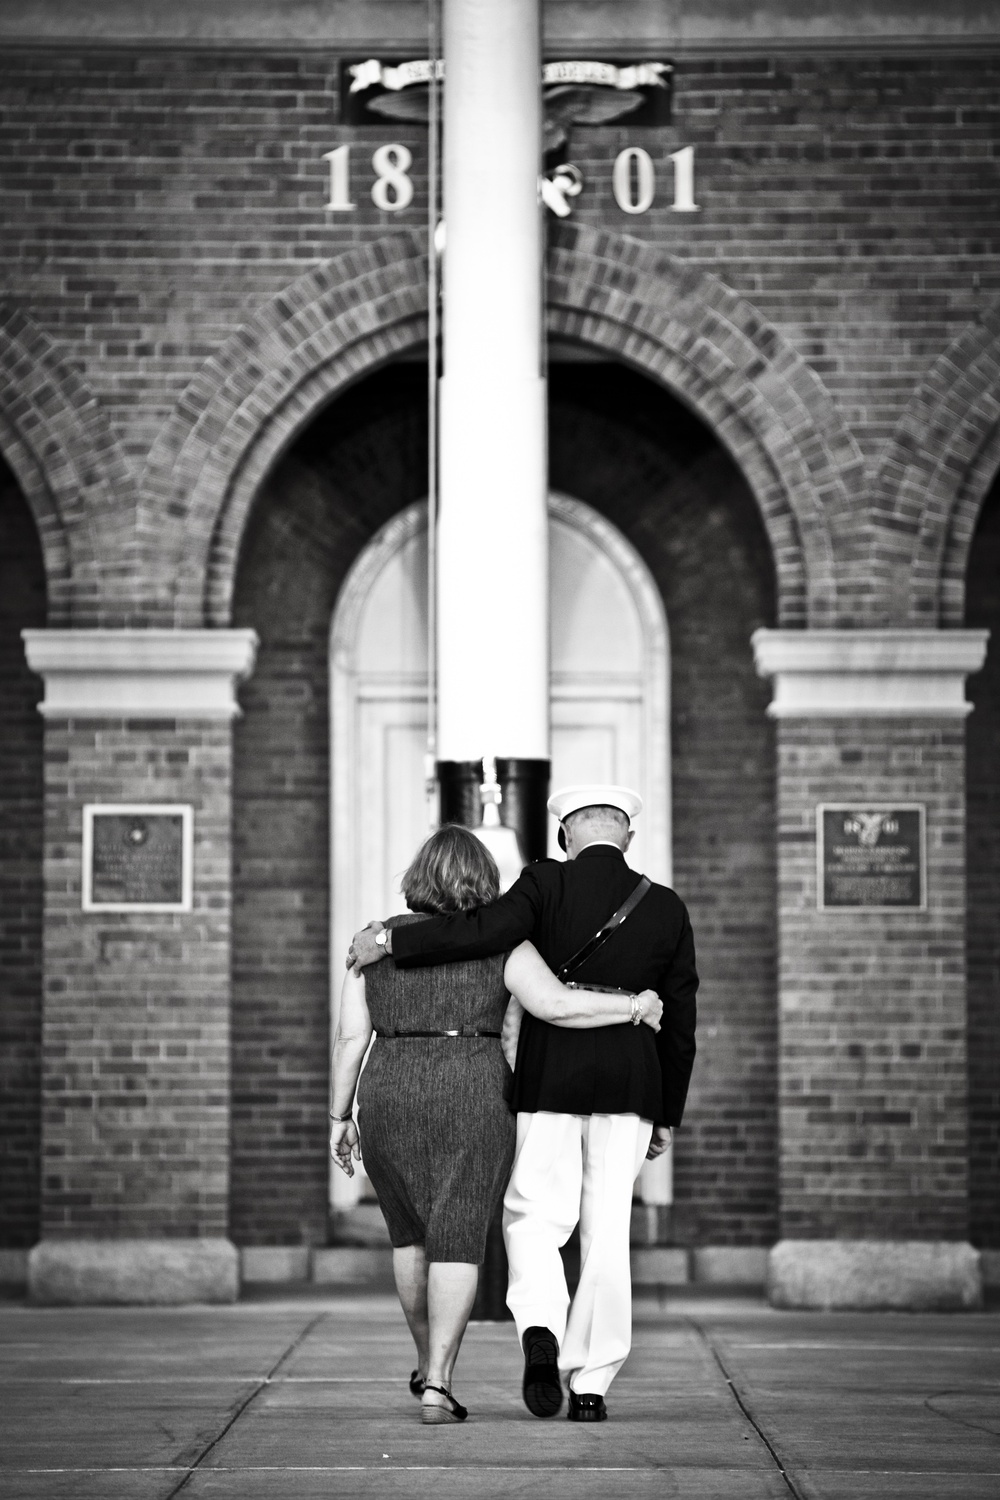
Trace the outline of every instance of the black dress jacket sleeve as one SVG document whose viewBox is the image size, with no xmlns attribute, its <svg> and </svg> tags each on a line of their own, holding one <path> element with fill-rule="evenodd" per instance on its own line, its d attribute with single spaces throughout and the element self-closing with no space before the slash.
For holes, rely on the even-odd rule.
<svg viewBox="0 0 1000 1500">
<path fill-rule="evenodd" d="M 654 1123 L 675 1126 L 681 1123 L 696 1052 L 696 996 L 699 985 L 692 927 L 685 907 L 681 930 L 674 953 L 654 988 L 664 1003 L 660 1032 L 656 1034 L 656 1049 L 660 1062 L 662 1082 L 661 1117 Z"/>
<path fill-rule="evenodd" d="M 683 902 L 669 889 L 655 883 L 627 920 L 573 976 L 579 982 L 631 990 L 655 989 L 665 1005 L 660 1033 L 627 1024 L 589 1029 L 557 1027 L 526 1014 L 522 1022 L 514 1084 L 513 1108 L 524 1111 L 547 1110 L 564 1113 L 639 1113 L 659 1124 L 676 1125 L 681 1121 L 695 1054 L 695 997 L 698 985 L 691 925 Z M 530 938 L 554 973 L 574 955 L 618 908 L 640 879 L 617 848 L 594 844 L 570 862 L 544 860 L 528 866 L 506 894 L 485 908 L 432 918 L 393 930 L 392 958 L 400 968 L 445 963 L 506 952 Z"/>
</svg>

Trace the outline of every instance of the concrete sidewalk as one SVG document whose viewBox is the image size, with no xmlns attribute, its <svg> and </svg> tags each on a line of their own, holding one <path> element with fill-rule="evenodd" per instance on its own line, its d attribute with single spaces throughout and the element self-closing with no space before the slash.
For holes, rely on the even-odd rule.
<svg viewBox="0 0 1000 1500">
<path fill-rule="evenodd" d="M 532 1419 L 519 1401 L 520 1359 L 511 1325 L 473 1325 L 457 1368 L 456 1393 L 472 1413 L 463 1427 L 425 1428 L 406 1386 L 412 1351 L 400 1310 L 390 1297 L 320 1297 L 314 1293 L 214 1309 L 37 1309 L 19 1304 L 0 1304 L 0 1495 L 5 1500 L 303 1500 L 434 1495 L 435 1500 L 607 1497 L 736 1500 L 794 1496 L 807 1500 L 996 1500 L 1000 1493 L 1000 1315 L 831 1315 L 776 1312 L 750 1299 L 661 1294 L 637 1301 L 635 1350 L 609 1401 L 611 1421 L 598 1427 Z"/>
</svg>

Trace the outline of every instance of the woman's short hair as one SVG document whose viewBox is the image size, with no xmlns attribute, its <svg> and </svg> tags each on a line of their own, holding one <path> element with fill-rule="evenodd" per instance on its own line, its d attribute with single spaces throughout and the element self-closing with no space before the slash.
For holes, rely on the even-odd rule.
<svg viewBox="0 0 1000 1500">
<path fill-rule="evenodd" d="M 493 901 L 500 895 L 500 878 L 497 865 L 486 847 L 470 829 L 458 824 L 445 824 L 425 840 L 402 878 L 401 890 L 411 911 L 435 914 L 477 908 Z"/>
</svg>

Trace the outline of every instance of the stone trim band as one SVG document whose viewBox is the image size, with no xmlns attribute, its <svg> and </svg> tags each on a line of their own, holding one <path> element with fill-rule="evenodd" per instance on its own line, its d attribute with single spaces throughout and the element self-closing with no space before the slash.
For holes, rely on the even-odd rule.
<svg viewBox="0 0 1000 1500">
<path fill-rule="evenodd" d="M 772 719 L 856 717 L 869 718 L 964 718 L 972 709 L 965 697 L 965 677 L 984 666 L 988 630 L 925 631 L 921 630 L 824 630 L 792 631 L 760 628 L 751 636 L 757 674 L 774 680 L 774 697 L 766 712 Z"/>
<path fill-rule="evenodd" d="M 255 631 L 248 629 L 45 630 L 28 629 L 22 631 L 28 666 L 45 679 L 45 695 L 38 711 L 46 718 L 142 717 L 229 720 L 240 715 L 234 687 L 253 672 L 258 641 Z"/>
</svg>

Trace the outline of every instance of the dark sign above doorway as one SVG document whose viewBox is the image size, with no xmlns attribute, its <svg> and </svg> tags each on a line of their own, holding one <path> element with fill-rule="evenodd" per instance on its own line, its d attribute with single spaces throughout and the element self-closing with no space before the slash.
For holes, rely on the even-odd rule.
<svg viewBox="0 0 1000 1500">
<path fill-rule="evenodd" d="M 542 77 L 547 157 L 563 145 L 570 125 L 601 126 L 627 118 L 631 126 L 654 127 L 669 125 L 672 120 L 672 63 L 665 61 L 566 59 L 545 62 Z M 386 59 L 370 58 L 343 58 L 339 70 L 339 123 L 359 126 L 381 124 L 388 119 L 420 126 L 427 124 L 429 111 L 428 88 L 433 68 L 428 58 Z M 439 61 L 435 72 L 443 80 L 444 65 Z"/>
</svg>

